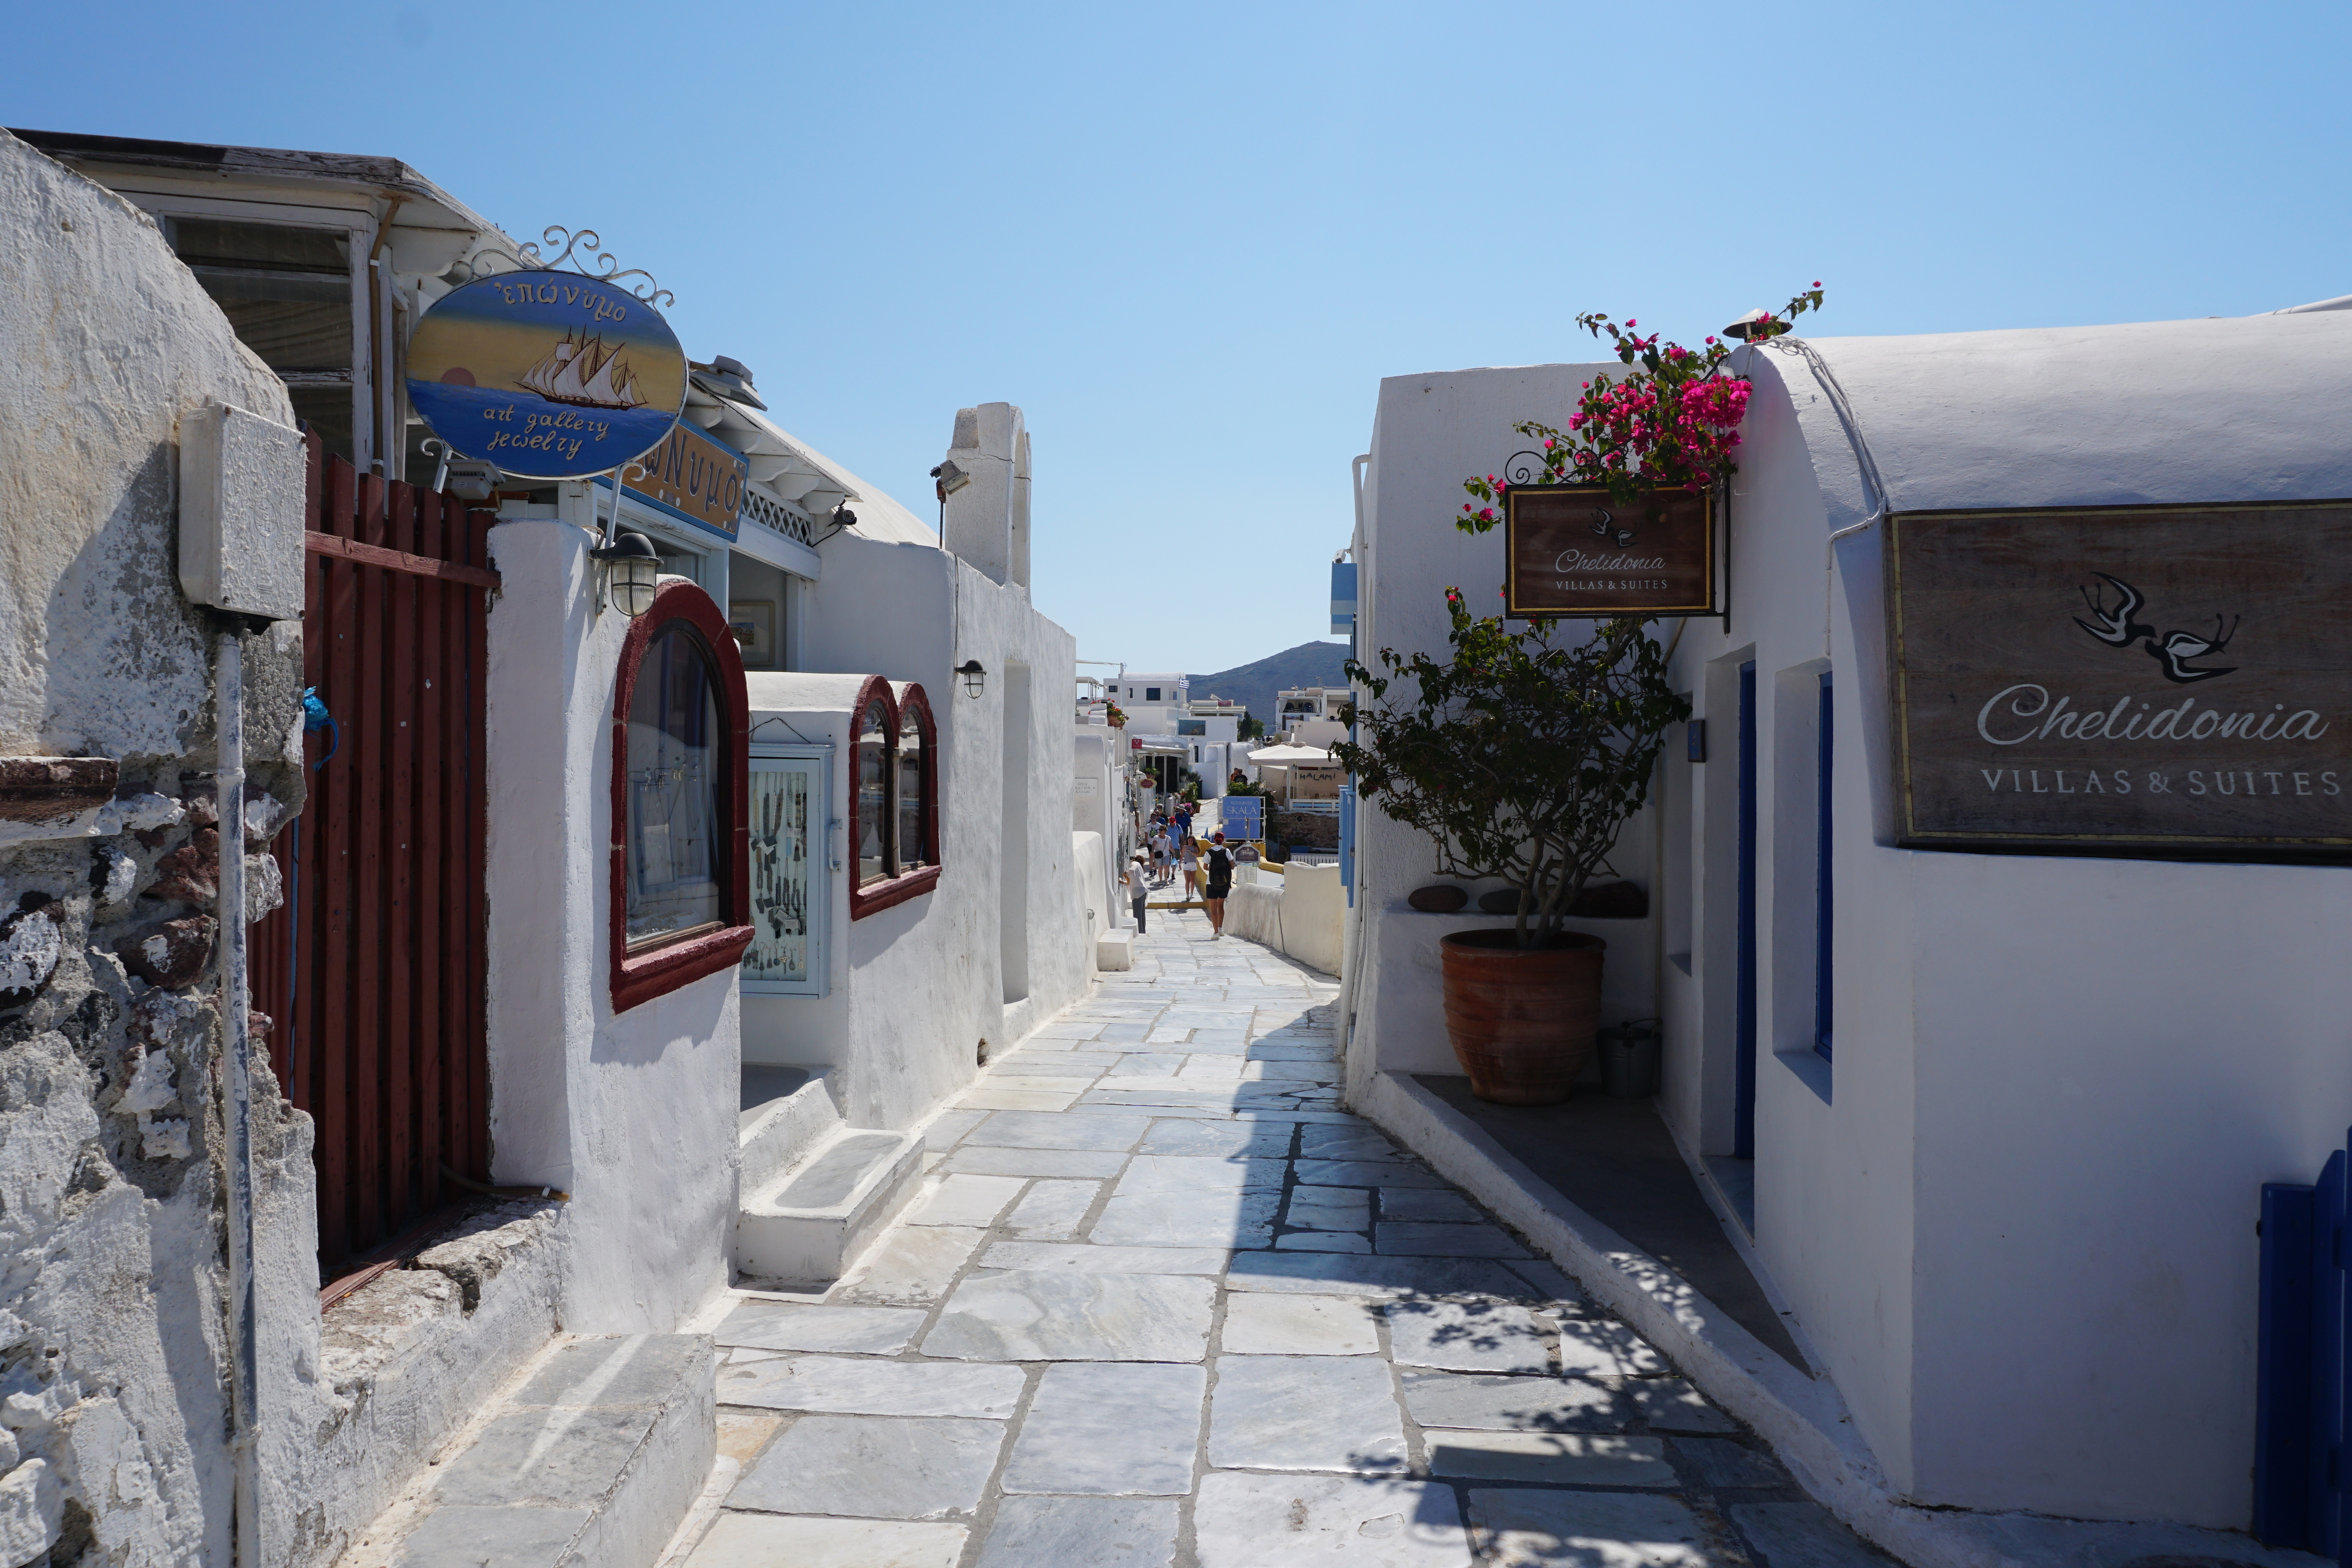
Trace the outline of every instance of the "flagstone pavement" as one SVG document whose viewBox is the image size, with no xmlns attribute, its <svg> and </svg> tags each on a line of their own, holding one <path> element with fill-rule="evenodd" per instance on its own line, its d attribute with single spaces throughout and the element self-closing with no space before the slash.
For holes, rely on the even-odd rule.
<svg viewBox="0 0 2352 1568">
<path fill-rule="evenodd" d="M 926 1191 L 852 1273 L 822 1295 L 738 1291 L 719 1329 L 720 1448 L 741 1469 L 686 1568 L 1466 1568 L 1470 1564 L 1577 1564 L 1598 1568 L 1884 1568 L 1885 1563 L 1804 1496 L 1763 1448 L 1553 1267 L 1370 1124 L 1339 1111 L 1330 1022 L 1338 982 L 1243 939 L 1212 940 L 1203 916 L 1155 914 L 1130 973 L 1103 975 L 1092 994 L 989 1070 L 930 1129 Z"/>
</svg>

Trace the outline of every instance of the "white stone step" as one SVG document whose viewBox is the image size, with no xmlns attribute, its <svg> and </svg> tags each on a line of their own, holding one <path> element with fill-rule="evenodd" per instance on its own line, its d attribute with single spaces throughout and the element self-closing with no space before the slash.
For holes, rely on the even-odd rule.
<svg viewBox="0 0 2352 1568">
<path fill-rule="evenodd" d="M 781 1096 L 759 1101 L 762 1073 L 781 1080 L 786 1070 L 745 1067 L 745 1100 L 739 1125 L 740 1169 L 739 1192 L 752 1195 L 772 1186 L 782 1174 L 803 1165 L 841 1128 L 843 1123 L 820 1070 Z"/>
<path fill-rule="evenodd" d="M 903 1207 L 919 1185 L 924 1145 L 921 1134 L 840 1127 L 799 1165 L 761 1190 L 746 1182 L 737 1227 L 737 1267 L 743 1275 L 785 1284 L 812 1285 L 833 1281 Z"/>
<path fill-rule="evenodd" d="M 709 1335 L 656 1334 L 561 1338 L 471 1430 L 464 1446 L 355 1542 L 341 1560 L 344 1568 L 640 1568 L 656 1559 L 704 1486 L 716 1456 L 715 1353 Z"/>
<path fill-rule="evenodd" d="M 1098 934 L 1095 941 L 1095 965 L 1098 971 L 1125 971 L 1133 968 L 1134 933 L 1122 929 L 1110 929 Z"/>
</svg>

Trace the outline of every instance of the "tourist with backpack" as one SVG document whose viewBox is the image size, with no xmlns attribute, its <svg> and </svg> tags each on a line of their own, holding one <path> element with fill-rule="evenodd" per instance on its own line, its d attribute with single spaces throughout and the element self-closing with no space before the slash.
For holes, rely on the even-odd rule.
<svg viewBox="0 0 2352 1568">
<path fill-rule="evenodd" d="M 1230 893 L 1234 862 L 1233 852 L 1227 847 L 1223 832 L 1218 831 L 1213 835 L 1205 858 L 1207 880 L 1203 901 L 1213 925 L 1213 940 L 1221 939 L 1225 901 Z"/>
</svg>

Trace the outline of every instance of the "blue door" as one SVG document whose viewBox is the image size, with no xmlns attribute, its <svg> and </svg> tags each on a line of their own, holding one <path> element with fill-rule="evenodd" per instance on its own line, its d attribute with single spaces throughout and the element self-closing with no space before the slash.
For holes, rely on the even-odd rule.
<svg viewBox="0 0 2352 1568">
<path fill-rule="evenodd" d="M 2346 1228 L 2352 1213 L 2347 1152 L 2339 1148 L 2327 1160 L 2316 1186 L 2266 1184 L 2262 1187 L 2260 1217 L 2260 1312 L 2253 1534 L 2267 1545 L 2295 1548 L 2342 1563 L 2352 1542 L 2352 1477 L 2345 1474 L 2344 1455 L 2352 1429 L 2352 1316 L 2347 1307 Z"/>
<path fill-rule="evenodd" d="M 1738 749 L 1738 837 L 1735 1036 L 1736 1061 L 1734 1155 L 1753 1158 L 1758 1030 L 1757 940 L 1758 759 L 1756 665 L 1750 661 L 1740 668 Z"/>
</svg>

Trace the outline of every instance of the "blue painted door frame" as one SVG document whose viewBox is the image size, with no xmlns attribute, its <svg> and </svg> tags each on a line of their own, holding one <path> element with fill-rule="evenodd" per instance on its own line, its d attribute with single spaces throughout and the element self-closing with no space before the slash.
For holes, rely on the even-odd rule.
<svg viewBox="0 0 2352 1568">
<path fill-rule="evenodd" d="M 2352 1411 L 2352 1355 L 2347 1355 L 2352 1327 L 2347 1295 L 2347 1218 L 2352 1205 L 2346 1152 L 2333 1153 L 2315 1185 L 2266 1184 L 2261 1191 L 2259 1338 L 2253 1534 L 2266 1544 L 2300 1549 L 2342 1562 L 2352 1541 L 2352 1474 L 2347 1474 L 2347 1411 Z"/>
<path fill-rule="evenodd" d="M 1758 730 L 1756 666 L 1752 661 L 1742 664 L 1739 674 L 1738 757 L 1737 926 L 1736 955 L 1734 1155 L 1753 1158 L 1758 1037 L 1758 922 L 1757 918 L 1758 800 Z"/>
</svg>

